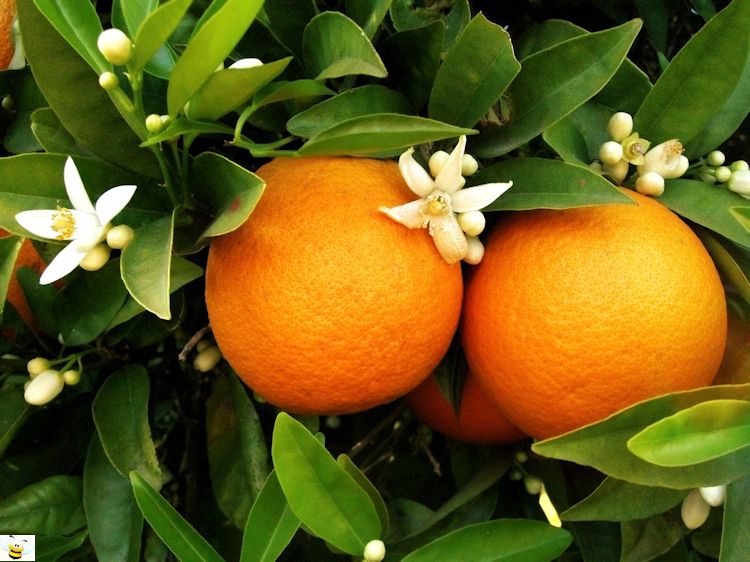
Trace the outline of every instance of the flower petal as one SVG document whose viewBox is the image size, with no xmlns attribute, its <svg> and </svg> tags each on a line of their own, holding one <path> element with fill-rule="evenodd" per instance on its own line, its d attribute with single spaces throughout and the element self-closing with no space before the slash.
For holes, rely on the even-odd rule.
<svg viewBox="0 0 750 562">
<path fill-rule="evenodd" d="M 136 185 L 122 185 L 110 189 L 100 196 L 96 204 L 96 213 L 102 226 L 108 224 L 118 213 L 122 211 L 132 198 L 136 190 Z"/>
<path fill-rule="evenodd" d="M 55 282 L 74 270 L 80 264 L 89 249 L 80 249 L 77 244 L 72 243 L 61 250 L 44 271 L 40 279 L 40 284 L 44 285 Z"/>
<path fill-rule="evenodd" d="M 411 191 L 418 195 L 419 197 L 423 197 L 431 193 L 435 187 L 434 181 L 429 174 L 412 156 L 414 149 L 410 148 L 400 155 L 399 162 L 399 169 L 401 174 Z"/>
<path fill-rule="evenodd" d="M 450 196 L 454 212 L 468 212 L 482 209 L 493 202 L 512 186 L 513 182 L 512 181 L 505 183 L 489 183 L 463 189 Z"/>
<path fill-rule="evenodd" d="M 422 198 L 400 206 L 389 208 L 383 206 L 379 208 L 379 211 L 385 214 L 393 220 L 411 229 L 419 228 L 423 228 L 427 226 L 429 220 L 422 211 L 424 203 Z"/>
<path fill-rule="evenodd" d="M 48 210 L 30 210 L 28 211 L 23 211 L 15 215 L 15 219 L 21 227 L 38 237 L 49 239 L 57 239 L 59 233 L 52 228 L 53 218 L 58 211 Z"/>
<path fill-rule="evenodd" d="M 466 136 L 462 135 L 459 139 L 458 143 L 450 154 L 447 161 L 434 180 L 435 189 L 451 194 L 463 187 L 465 181 L 462 175 L 462 163 L 466 142 Z"/>
<path fill-rule="evenodd" d="M 449 215 L 436 216 L 430 220 L 429 231 L 433 238 L 436 246 L 440 254 L 448 264 L 453 264 L 461 260 L 467 255 L 468 249 L 468 245 L 466 237 L 460 227 L 454 213 L 447 214 Z"/>
<path fill-rule="evenodd" d="M 72 158 L 68 157 L 64 167 L 64 181 L 68 197 L 75 209 L 93 214 L 96 212 L 91 202 L 75 164 Z"/>
</svg>

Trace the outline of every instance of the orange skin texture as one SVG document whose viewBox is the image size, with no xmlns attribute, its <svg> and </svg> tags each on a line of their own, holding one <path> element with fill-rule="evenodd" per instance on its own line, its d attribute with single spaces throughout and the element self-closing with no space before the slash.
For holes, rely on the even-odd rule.
<svg viewBox="0 0 750 562">
<path fill-rule="evenodd" d="M 435 378 L 431 376 L 408 395 L 407 400 L 419 419 L 434 430 L 454 440 L 480 445 L 506 444 L 521 440 L 525 435 L 510 422 L 488 398 L 473 376 L 469 374 L 465 381 L 458 415 L 441 391 Z"/>
<path fill-rule="evenodd" d="M 264 194 L 254 212 L 240 229 L 212 241 L 206 269 L 206 300 L 212 331 L 223 354 L 245 383 L 269 402 L 288 411 L 303 414 L 339 414 L 357 412 L 392 401 L 413 389 L 430 374 L 447 350 L 459 320 L 463 291 L 460 265 L 445 264 L 425 229 L 409 230 L 378 211 L 379 206 L 393 207 L 415 199 L 403 180 L 394 161 L 341 158 L 279 158 L 261 167 L 256 173 L 268 183 Z"/>
<path fill-rule="evenodd" d="M 30 326 L 35 327 L 35 321 L 17 277 L 17 272 L 20 267 L 29 267 L 41 274 L 46 265 L 45 263 L 34 247 L 31 241 L 27 239 L 22 245 L 16 260 L 7 293 L 6 300 L 11 303 L 24 321 Z M 0 229 L 0 237 L 8 235 L 7 231 Z"/>
<path fill-rule="evenodd" d="M 12 33 L 12 25 L 16 12 L 14 0 L 0 0 L 0 69 L 6 69 L 9 65 L 12 59 L 15 49 Z"/>
<path fill-rule="evenodd" d="M 725 348 L 727 324 L 725 294 L 714 264 L 697 237 L 676 215 L 654 200 L 623 189 L 638 205 L 610 205 L 553 211 L 543 210 L 511 214 L 499 223 L 488 238 L 485 257 L 466 286 L 462 339 L 469 365 L 494 402 L 521 430 L 538 439 L 548 438 L 594 422 L 636 402 L 668 392 L 696 388 L 710 384 L 716 374 Z"/>
</svg>

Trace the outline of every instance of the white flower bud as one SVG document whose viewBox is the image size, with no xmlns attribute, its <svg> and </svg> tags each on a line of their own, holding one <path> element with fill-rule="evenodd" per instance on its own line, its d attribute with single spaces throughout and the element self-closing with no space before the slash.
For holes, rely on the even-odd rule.
<svg viewBox="0 0 750 562">
<path fill-rule="evenodd" d="M 128 246 L 132 241 L 134 237 L 134 230 L 127 225 L 122 224 L 113 227 L 108 230 L 106 237 L 106 243 L 111 248 L 121 250 Z"/>
<path fill-rule="evenodd" d="M 228 68 L 233 69 L 243 69 L 256 67 L 264 65 L 260 59 L 254 58 L 244 58 L 238 60 L 230 65 Z"/>
<path fill-rule="evenodd" d="M 608 165 L 603 166 L 603 172 L 608 175 L 617 183 L 622 183 L 625 178 L 626 178 L 630 168 L 628 161 L 622 160 L 612 166 Z"/>
<path fill-rule="evenodd" d="M 599 159 L 603 164 L 612 166 L 615 165 L 622 160 L 623 154 L 623 149 L 620 143 L 613 141 L 607 141 L 601 145 L 599 152 Z"/>
<path fill-rule="evenodd" d="M 430 173 L 435 178 L 448 161 L 449 155 L 447 152 L 440 150 L 433 153 L 428 161 L 428 165 Z"/>
<path fill-rule="evenodd" d="M 200 372 L 206 372 L 210 371 L 221 361 L 222 357 L 221 353 L 218 347 L 214 345 L 211 345 L 198 354 L 195 359 L 193 365 L 196 370 Z"/>
<path fill-rule="evenodd" d="M 724 153 L 718 150 L 715 150 L 707 155 L 707 161 L 709 165 L 715 167 L 722 166 L 725 161 L 725 157 Z"/>
<path fill-rule="evenodd" d="M 79 370 L 71 369 L 62 373 L 62 378 L 65 384 L 73 386 L 79 383 L 81 378 L 81 374 Z"/>
<path fill-rule="evenodd" d="M 471 265 L 476 265 L 480 263 L 484 255 L 484 246 L 479 238 L 475 236 L 467 236 L 467 241 L 468 247 L 466 255 L 463 259 L 464 262 Z"/>
<path fill-rule="evenodd" d="M 172 121 L 172 119 L 170 115 L 166 114 L 160 116 L 160 118 L 162 122 L 162 128 L 166 128 Z"/>
<path fill-rule="evenodd" d="M 198 353 L 199 351 L 199 353 L 212 346 L 215 345 L 210 339 L 202 339 L 196 344 L 195 348 Z"/>
<path fill-rule="evenodd" d="M 108 262 L 110 255 L 110 247 L 103 243 L 99 243 L 90 250 L 88 252 L 80 263 L 81 268 L 88 271 L 96 271 L 102 268 Z"/>
<path fill-rule="evenodd" d="M 157 133 L 161 131 L 163 126 L 163 123 L 160 115 L 156 114 L 151 114 L 146 117 L 145 122 L 146 129 L 151 133 Z"/>
<path fill-rule="evenodd" d="M 523 480 L 525 488 L 528 494 L 535 495 L 541 493 L 543 486 L 541 479 L 536 476 L 531 475 L 527 475 Z"/>
<path fill-rule="evenodd" d="M 50 362 L 48 359 L 41 357 L 36 357 L 27 362 L 27 370 L 29 374 L 32 379 L 34 378 L 43 372 L 50 369 Z"/>
<path fill-rule="evenodd" d="M 109 91 L 116 89 L 119 85 L 119 81 L 118 77 L 114 73 L 109 71 L 104 71 L 99 77 L 99 84 L 104 90 Z"/>
<path fill-rule="evenodd" d="M 116 65 L 124 65 L 128 63 L 132 55 L 133 46 L 127 35 L 121 30 L 114 28 L 110 28 L 102 32 L 99 36 L 97 42 L 97 47 L 107 61 Z"/>
<path fill-rule="evenodd" d="M 459 213 L 457 219 L 460 226 L 465 233 L 470 236 L 477 236 L 485 229 L 486 221 L 484 214 L 480 211 L 469 211 L 464 213 Z"/>
<path fill-rule="evenodd" d="M 608 123 L 608 131 L 612 139 L 618 142 L 622 141 L 632 133 L 633 125 L 633 120 L 631 114 L 624 112 L 618 112 L 613 114 Z"/>
<path fill-rule="evenodd" d="M 712 507 L 717 507 L 723 504 L 726 496 L 726 485 L 721 485 L 717 486 L 703 487 L 699 488 L 699 492 L 702 498 Z"/>
<path fill-rule="evenodd" d="M 719 166 L 714 173 L 714 179 L 720 183 L 725 183 L 731 178 L 732 172 L 729 167 L 725 166 Z"/>
<path fill-rule="evenodd" d="M 364 562 L 381 562 L 385 558 L 386 550 L 385 544 L 380 540 L 371 540 L 366 544 L 364 552 Z"/>
<path fill-rule="evenodd" d="M 5 95 L 0 102 L 0 105 L 4 110 L 9 111 L 13 110 L 15 105 L 13 97 L 10 95 Z"/>
<path fill-rule="evenodd" d="M 46 404 L 55 398 L 62 390 L 64 386 L 63 378 L 58 371 L 52 369 L 48 369 L 31 380 L 24 393 L 24 398 L 28 404 L 40 406 Z"/>
<path fill-rule="evenodd" d="M 683 522 L 688 529 L 695 529 L 701 526 L 707 520 L 711 507 L 702 497 L 698 489 L 693 489 L 684 499 L 681 506 L 681 514 Z"/>
<path fill-rule="evenodd" d="M 636 191 L 644 195 L 653 196 L 657 197 L 663 194 L 665 185 L 665 181 L 662 176 L 655 172 L 647 172 L 636 179 L 635 185 Z"/>
<path fill-rule="evenodd" d="M 595 160 L 588 165 L 589 169 L 590 169 L 598 173 L 602 173 L 603 169 L 601 162 L 597 160 Z"/>
<path fill-rule="evenodd" d="M 687 158 L 682 156 L 683 148 L 682 144 L 676 139 L 672 139 L 654 147 L 646 153 L 642 164 L 638 166 L 639 173 L 644 174 L 651 171 L 659 173 L 663 178 L 668 179 L 678 178 L 684 174 L 689 166 L 689 162 Z"/>
<path fill-rule="evenodd" d="M 461 174 L 468 177 L 476 173 L 478 169 L 478 163 L 476 159 L 472 156 L 468 154 L 464 154 L 462 158 L 461 169 Z"/>
<path fill-rule="evenodd" d="M 730 169 L 732 172 L 749 170 L 750 166 L 746 161 L 742 160 L 738 160 L 730 164 Z"/>
<path fill-rule="evenodd" d="M 743 196 L 750 196 L 750 170 L 739 170 L 733 172 L 727 183 L 728 189 Z"/>
</svg>

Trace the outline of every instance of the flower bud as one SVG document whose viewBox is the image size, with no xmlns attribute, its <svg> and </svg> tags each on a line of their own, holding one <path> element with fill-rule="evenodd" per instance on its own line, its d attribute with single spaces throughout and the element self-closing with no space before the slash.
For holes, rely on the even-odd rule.
<svg viewBox="0 0 750 562">
<path fill-rule="evenodd" d="M 707 155 L 707 163 L 711 166 L 715 167 L 722 166 L 725 161 L 725 157 L 724 153 L 718 150 L 715 150 Z"/>
<path fill-rule="evenodd" d="M 34 378 L 39 375 L 43 372 L 50 369 L 50 362 L 48 359 L 41 357 L 36 357 L 27 362 L 27 370 L 31 378 Z"/>
<path fill-rule="evenodd" d="M 527 475 L 523 480 L 525 488 L 528 493 L 532 495 L 536 495 L 540 493 L 543 488 L 543 484 L 540 478 L 536 476 L 531 475 Z"/>
<path fill-rule="evenodd" d="M 9 111 L 13 110 L 15 105 L 13 97 L 10 95 L 5 95 L 0 102 L 0 105 L 4 110 Z"/>
<path fill-rule="evenodd" d="M 153 133 L 157 133 L 161 131 L 163 126 L 163 123 L 160 115 L 156 114 L 151 114 L 146 117 L 145 121 L 145 125 L 148 132 Z"/>
<path fill-rule="evenodd" d="M 656 172 L 665 179 L 670 179 L 677 178 L 683 175 L 689 166 L 689 162 L 687 158 L 682 156 L 683 148 L 682 144 L 676 139 L 672 139 L 654 147 L 646 153 L 642 164 L 638 166 L 639 173 L 644 174 L 651 171 Z"/>
<path fill-rule="evenodd" d="M 509 474 L 509 479 L 512 481 L 519 481 L 523 479 L 523 474 L 520 470 L 516 469 L 513 469 Z"/>
<path fill-rule="evenodd" d="M 636 191 L 644 195 L 653 196 L 657 197 L 663 194 L 664 190 L 665 182 L 664 178 L 656 172 L 647 172 L 636 179 L 635 185 Z"/>
<path fill-rule="evenodd" d="M 338 429 L 341 425 L 341 418 L 337 415 L 330 415 L 332 416 L 327 416 L 325 422 L 325 426 L 330 429 Z"/>
<path fill-rule="evenodd" d="M 588 165 L 589 169 L 590 169 L 598 173 L 601 173 L 603 169 L 601 162 L 597 160 L 595 160 Z"/>
<path fill-rule="evenodd" d="M 631 135 L 633 127 L 633 120 L 631 114 L 624 112 L 618 112 L 613 114 L 608 123 L 608 131 L 612 139 L 618 142 L 620 142 Z"/>
<path fill-rule="evenodd" d="M 132 241 L 134 237 L 134 230 L 127 225 L 122 224 L 113 227 L 108 230 L 106 237 L 106 243 L 111 248 L 121 250 L 128 246 Z"/>
<path fill-rule="evenodd" d="M 201 339 L 196 345 L 195 347 L 196 351 L 200 353 L 201 352 L 210 347 L 216 345 L 209 339 Z"/>
<path fill-rule="evenodd" d="M 476 173 L 478 169 L 478 163 L 476 159 L 472 156 L 468 154 L 464 154 L 462 158 L 461 168 L 461 172 L 462 176 L 470 176 Z"/>
<path fill-rule="evenodd" d="M 65 384 L 72 386 L 80 383 L 81 375 L 80 371 L 74 369 L 70 369 L 62 373 L 62 378 Z"/>
<path fill-rule="evenodd" d="M 699 492 L 702 498 L 712 507 L 717 507 L 723 504 L 726 496 L 726 485 L 721 485 L 717 486 L 703 487 L 699 488 Z"/>
<path fill-rule="evenodd" d="M 46 404 L 54 399 L 62 390 L 64 386 L 63 378 L 58 371 L 49 368 L 34 378 L 26 388 L 24 394 L 24 398 L 28 404 L 40 406 Z"/>
<path fill-rule="evenodd" d="M 720 183 L 725 183 L 731 178 L 732 172 L 729 167 L 725 166 L 720 166 L 715 169 L 714 176 L 716 181 Z"/>
<path fill-rule="evenodd" d="M 603 166 L 603 172 L 611 177 L 618 184 L 623 182 L 627 175 L 629 171 L 629 164 L 626 160 L 621 160 L 613 166 L 607 165 Z"/>
<path fill-rule="evenodd" d="M 613 141 L 607 141 L 601 145 L 599 152 L 599 160 L 605 165 L 614 165 L 621 161 L 623 157 L 623 148 L 620 143 Z"/>
<path fill-rule="evenodd" d="M 264 65 L 260 59 L 254 58 L 244 58 L 238 60 L 230 65 L 228 68 L 233 69 L 243 69 L 256 67 Z"/>
<path fill-rule="evenodd" d="M 102 268 L 108 262 L 110 255 L 110 248 L 105 243 L 99 243 L 88 252 L 80 263 L 80 267 L 88 271 L 96 271 Z"/>
<path fill-rule="evenodd" d="M 515 461 L 519 463 L 523 463 L 527 462 L 528 458 L 528 453 L 525 452 L 527 451 L 517 451 L 514 456 Z"/>
<path fill-rule="evenodd" d="M 448 161 L 449 155 L 447 152 L 440 150 L 433 153 L 428 161 L 428 165 L 430 173 L 435 178 Z"/>
<path fill-rule="evenodd" d="M 746 161 L 742 160 L 738 160 L 730 164 L 730 169 L 732 172 L 749 170 L 750 166 Z"/>
<path fill-rule="evenodd" d="M 745 197 L 750 196 L 750 170 L 740 170 L 732 173 L 730 178 L 727 183 L 728 189 Z"/>
<path fill-rule="evenodd" d="M 132 55 L 133 46 L 127 35 L 121 30 L 114 28 L 110 28 L 102 32 L 99 36 L 97 42 L 97 47 L 107 61 L 116 65 L 124 65 L 128 63 Z"/>
<path fill-rule="evenodd" d="M 366 544 L 364 552 L 364 562 L 381 562 L 385 558 L 386 550 L 385 544 L 380 540 L 371 540 Z"/>
<path fill-rule="evenodd" d="M 707 520 L 710 510 L 710 506 L 702 497 L 698 489 L 693 489 L 683 500 L 681 507 L 681 514 L 683 522 L 688 529 L 695 529 L 701 526 Z"/>
<path fill-rule="evenodd" d="M 470 236 L 477 236 L 485 229 L 486 221 L 484 214 L 480 211 L 469 211 L 467 212 L 458 214 L 458 222 L 463 231 Z"/>
<path fill-rule="evenodd" d="M 467 264 L 476 265 L 480 263 L 484 255 L 484 246 L 477 236 L 467 236 L 468 249 L 466 255 L 463 259 Z"/>
<path fill-rule="evenodd" d="M 218 347 L 214 345 L 212 345 L 200 352 L 195 359 L 193 365 L 196 370 L 200 372 L 209 372 L 221 361 L 222 357 L 221 353 Z"/>
<path fill-rule="evenodd" d="M 109 71 L 104 71 L 99 77 L 99 84 L 104 90 L 109 91 L 116 89 L 119 85 L 119 81 L 118 77 L 114 73 Z"/>
</svg>

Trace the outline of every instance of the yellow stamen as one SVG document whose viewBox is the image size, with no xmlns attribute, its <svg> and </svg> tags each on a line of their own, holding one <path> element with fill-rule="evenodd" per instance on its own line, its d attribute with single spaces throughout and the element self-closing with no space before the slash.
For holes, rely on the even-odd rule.
<svg viewBox="0 0 750 562">
<path fill-rule="evenodd" d="M 74 235 L 75 229 L 75 220 L 70 210 L 66 208 L 57 206 L 57 212 L 52 215 L 52 229 L 59 234 L 56 237 L 57 240 L 68 240 Z"/>
<path fill-rule="evenodd" d="M 429 196 L 425 211 L 427 215 L 438 216 L 443 215 L 450 212 L 450 203 L 447 195 L 440 193 L 434 193 Z"/>
</svg>

